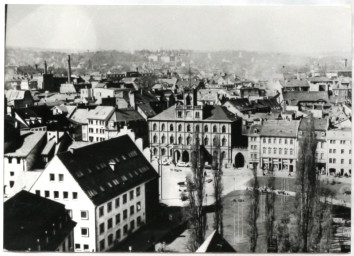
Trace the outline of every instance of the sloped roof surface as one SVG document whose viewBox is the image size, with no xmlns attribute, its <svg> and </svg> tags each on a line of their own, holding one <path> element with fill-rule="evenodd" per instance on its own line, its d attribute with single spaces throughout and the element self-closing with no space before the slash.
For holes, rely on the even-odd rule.
<svg viewBox="0 0 354 256">
<path fill-rule="evenodd" d="M 328 102 L 329 101 L 328 94 L 326 91 L 286 91 L 288 92 L 283 92 L 283 97 L 286 102 L 287 100 L 289 105 L 294 106 L 298 105 L 299 102 L 309 102 L 324 101 Z"/>
<path fill-rule="evenodd" d="M 152 166 L 128 135 L 124 135 L 119 137 L 82 147 L 74 150 L 73 153 L 69 151 L 61 153 L 57 155 L 62 162 L 83 190 L 95 205 L 99 205 L 117 196 L 142 183 L 158 177 L 158 175 Z M 110 167 L 110 163 L 115 164 L 115 171 Z"/>
<path fill-rule="evenodd" d="M 263 123 L 263 125 L 261 131 L 261 135 L 263 136 L 284 137 L 296 137 L 300 122 L 299 120 L 290 120 L 292 121 L 286 120 L 268 120 Z"/>
</svg>

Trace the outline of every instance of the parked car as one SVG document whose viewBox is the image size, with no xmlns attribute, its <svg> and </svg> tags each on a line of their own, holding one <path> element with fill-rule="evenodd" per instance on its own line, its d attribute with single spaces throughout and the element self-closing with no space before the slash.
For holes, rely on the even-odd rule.
<svg viewBox="0 0 354 256">
<path fill-rule="evenodd" d="M 186 163 L 184 162 L 179 161 L 176 166 L 181 167 L 186 167 Z"/>
</svg>

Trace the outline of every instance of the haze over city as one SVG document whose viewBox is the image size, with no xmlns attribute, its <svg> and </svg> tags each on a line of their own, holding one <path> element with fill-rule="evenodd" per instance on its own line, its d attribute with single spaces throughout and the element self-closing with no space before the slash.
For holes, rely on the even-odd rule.
<svg viewBox="0 0 354 256">
<path fill-rule="evenodd" d="M 47 49 L 67 49 L 84 51 L 89 50 L 119 50 L 130 51 L 140 49 L 186 49 L 206 51 L 229 50 L 235 50 L 284 52 L 300 54 L 351 51 L 351 25 L 349 21 L 351 16 L 351 8 L 343 6 L 200 6 L 90 6 L 66 5 L 57 6 L 41 5 L 9 5 L 7 11 L 7 31 L 6 46 L 15 47 L 43 47 Z"/>
</svg>

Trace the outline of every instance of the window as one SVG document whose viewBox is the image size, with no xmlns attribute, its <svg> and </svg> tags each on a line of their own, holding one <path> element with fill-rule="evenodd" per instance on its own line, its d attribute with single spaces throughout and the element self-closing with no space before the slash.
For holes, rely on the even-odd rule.
<svg viewBox="0 0 354 256">
<path fill-rule="evenodd" d="M 336 159 L 334 157 L 333 159 L 333 163 L 335 164 L 336 163 Z"/>
<path fill-rule="evenodd" d="M 37 190 L 35 191 L 36 195 L 40 196 L 40 190 Z"/>
<path fill-rule="evenodd" d="M 115 206 L 117 209 L 120 205 L 120 198 L 116 198 L 115 201 Z"/>
<path fill-rule="evenodd" d="M 178 111 L 177 114 L 179 119 L 180 118 L 182 117 L 182 111 Z"/>
<path fill-rule="evenodd" d="M 140 187 L 137 187 L 136 190 L 136 195 L 137 197 L 140 196 Z"/>
<path fill-rule="evenodd" d="M 329 163 L 332 163 L 332 158 L 329 158 Z"/>
<path fill-rule="evenodd" d="M 268 154 L 271 154 L 271 148 L 268 148 Z"/>
<path fill-rule="evenodd" d="M 17 158 L 17 164 L 20 164 L 21 160 L 21 158 Z"/>
<path fill-rule="evenodd" d="M 137 226 L 140 226 L 141 224 L 141 217 L 140 215 L 137 219 Z"/>
<path fill-rule="evenodd" d="M 105 226 L 104 223 L 101 223 L 99 226 L 99 230 L 100 234 L 103 234 L 105 230 Z"/>
<path fill-rule="evenodd" d="M 290 139 L 290 144 L 293 144 L 293 139 Z"/>
<path fill-rule="evenodd" d="M 157 126 L 155 122 L 153 125 L 153 131 L 156 131 L 156 128 Z"/>
<path fill-rule="evenodd" d="M 191 137 L 189 135 L 187 138 L 187 145 L 190 145 L 191 143 Z"/>
<path fill-rule="evenodd" d="M 153 137 L 153 143 L 157 143 L 157 136 L 155 134 Z"/>
<path fill-rule="evenodd" d="M 195 128 L 196 132 L 199 132 L 200 130 L 199 124 L 198 126 L 197 124 Z"/>
<path fill-rule="evenodd" d="M 332 149 L 329 149 L 329 153 L 332 153 Z"/>
<path fill-rule="evenodd" d="M 265 155 L 266 151 L 266 147 L 263 147 L 263 152 Z"/>
<path fill-rule="evenodd" d="M 128 216 L 127 210 L 124 210 L 123 213 L 123 220 L 127 219 L 127 214 Z"/>
<path fill-rule="evenodd" d="M 283 143 L 282 142 L 282 139 L 279 139 L 279 144 Z"/>
<path fill-rule="evenodd" d="M 137 211 L 138 213 L 141 209 L 141 204 L 139 201 L 136 205 Z"/>
<path fill-rule="evenodd" d="M 124 225 L 123 230 L 124 235 L 126 235 L 128 231 L 128 225 Z"/>
<path fill-rule="evenodd" d="M 120 214 L 116 214 L 116 224 L 119 224 L 121 220 L 120 218 Z"/>
<path fill-rule="evenodd" d="M 81 245 L 79 244 L 75 244 L 75 249 L 77 250 L 81 249 Z"/>
<path fill-rule="evenodd" d="M 286 145 L 288 141 L 287 140 L 286 138 L 284 141 L 284 142 Z"/>
<path fill-rule="evenodd" d="M 190 132 L 191 131 L 191 127 L 188 123 L 187 128 L 187 132 Z"/>
<path fill-rule="evenodd" d="M 116 238 L 118 241 L 121 237 L 121 231 L 119 228 L 116 232 Z"/>
<path fill-rule="evenodd" d="M 285 147 L 284 152 L 284 154 L 287 155 L 287 149 Z"/>
<path fill-rule="evenodd" d="M 47 199 L 50 195 L 49 191 L 46 190 L 45 192 L 45 196 Z"/>
<path fill-rule="evenodd" d="M 268 138 L 268 143 L 271 143 L 271 138 Z"/>
<path fill-rule="evenodd" d="M 293 149 L 290 149 L 290 155 L 293 155 L 294 151 L 293 153 Z M 322 155 L 322 154 L 321 153 L 321 155 Z"/>
<path fill-rule="evenodd" d="M 101 206 L 99 209 L 99 217 L 102 217 L 104 214 L 104 206 Z"/>
<path fill-rule="evenodd" d="M 207 132 L 208 132 L 208 126 L 206 124 L 204 127 L 204 131 Z"/>
<path fill-rule="evenodd" d="M 282 154 L 282 148 L 279 148 L 279 154 Z"/>
<path fill-rule="evenodd" d="M 130 194 L 130 200 L 133 200 L 134 198 L 134 191 L 133 190 L 129 192 Z"/>
<path fill-rule="evenodd" d="M 12 158 L 10 156 L 8 159 L 9 164 L 10 163 L 12 163 Z"/>
<path fill-rule="evenodd" d="M 182 139 L 181 135 L 178 139 L 178 143 L 181 144 L 182 144 Z"/>
<path fill-rule="evenodd" d="M 130 229 L 133 230 L 135 229 L 135 222 L 133 219 L 130 223 Z"/>
<path fill-rule="evenodd" d="M 341 164 L 344 164 L 344 159 L 341 159 Z"/>
<path fill-rule="evenodd" d="M 11 189 L 14 185 L 14 181 L 10 181 L 9 184 Z"/>
<path fill-rule="evenodd" d="M 77 192 L 74 192 L 72 193 L 73 199 L 77 199 L 78 197 L 78 196 Z"/>
<path fill-rule="evenodd" d="M 204 140 L 204 145 L 207 146 L 208 144 L 208 140 L 207 136 Z"/>
<path fill-rule="evenodd" d="M 112 227 L 113 225 L 113 221 L 111 217 L 110 219 L 108 219 L 107 225 L 107 229 L 113 228 Z"/>
<path fill-rule="evenodd" d="M 226 128 L 224 124 L 222 127 L 222 133 L 226 133 Z"/>
<path fill-rule="evenodd" d="M 127 202 L 127 194 L 124 194 L 123 197 L 123 204 L 126 204 Z"/>
<path fill-rule="evenodd" d="M 88 219 L 88 211 L 81 211 L 81 219 Z"/>
<path fill-rule="evenodd" d="M 336 149 L 333 149 L 333 153 L 335 154 L 336 153 Z"/>
<path fill-rule="evenodd" d="M 161 127 L 161 131 L 164 131 L 165 129 L 165 124 L 162 124 Z"/>
<path fill-rule="evenodd" d="M 64 199 L 68 199 L 68 192 L 64 191 L 63 193 L 63 197 Z"/>
<path fill-rule="evenodd" d="M 266 143 L 266 139 L 264 137 L 263 139 L 263 143 Z"/>
<path fill-rule="evenodd" d="M 349 164 L 351 164 L 351 159 L 349 159 Z"/>
<path fill-rule="evenodd" d="M 344 149 L 341 149 L 341 154 L 344 154 Z"/>
<path fill-rule="evenodd" d="M 170 124 L 170 131 L 173 131 L 174 129 L 173 124 Z"/>
<path fill-rule="evenodd" d="M 81 236 L 88 237 L 89 235 L 89 229 L 87 228 L 81 228 Z"/>
<path fill-rule="evenodd" d="M 113 234 L 110 234 L 108 237 L 108 245 L 111 245 L 113 242 Z"/>
<path fill-rule="evenodd" d="M 105 247 L 105 239 L 104 239 L 100 241 L 100 251 L 103 251 Z"/>
<path fill-rule="evenodd" d="M 58 191 L 54 191 L 54 199 L 58 199 L 59 197 L 59 192 Z"/>
<path fill-rule="evenodd" d="M 198 112 L 196 112 L 195 115 L 196 118 L 199 118 L 200 117 L 200 113 Z"/>
<path fill-rule="evenodd" d="M 182 125 L 180 123 L 178 126 L 178 131 L 182 131 Z"/>
<path fill-rule="evenodd" d="M 10 172 L 10 176 L 14 176 L 14 172 Z"/>
<path fill-rule="evenodd" d="M 134 206 L 130 206 L 130 216 L 134 214 Z"/>
<path fill-rule="evenodd" d="M 273 153 L 276 154 L 277 150 L 276 148 L 273 148 Z"/>
<path fill-rule="evenodd" d="M 223 138 L 222 141 L 222 146 L 226 146 L 226 138 Z"/>
<path fill-rule="evenodd" d="M 217 131 L 217 126 L 215 124 L 213 127 L 213 132 L 216 133 Z"/>
<path fill-rule="evenodd" d="M 55 175 L 54 174 L 50 174 L 50 181 L 55 181 Z"/>
<path fill-rule="evenodd" d="M 84 250 L 89 250 L 89 245 L 88 244 L 84 244 Z"/>
<path fill-rule="evenodd" d="M 112 202 L 109 202 L 107 205 L 107 213 L 111 212 L 112 210 Z"/>
</svg>

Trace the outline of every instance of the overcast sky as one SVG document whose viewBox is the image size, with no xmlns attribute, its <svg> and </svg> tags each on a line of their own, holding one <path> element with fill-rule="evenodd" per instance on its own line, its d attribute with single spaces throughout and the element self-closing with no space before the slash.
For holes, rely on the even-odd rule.
<svg viewBox="0 0 354 256">
<path fill-rule="evenodd" d="M 33 47 L 59 49 L 91 50 L 104 49 L 128 50 L 143 49 L 187 49 L 212 51 L 229 49 L 236 50 L 265 51 L 297 53 L 351 51 L 351 11 L 349 7 L 331 6 L 326 7 L 312 6 L 222 6 L 99 6 L 23 5 L 9 5 L 7 16 L 7 46 Z"/>
</svg>

